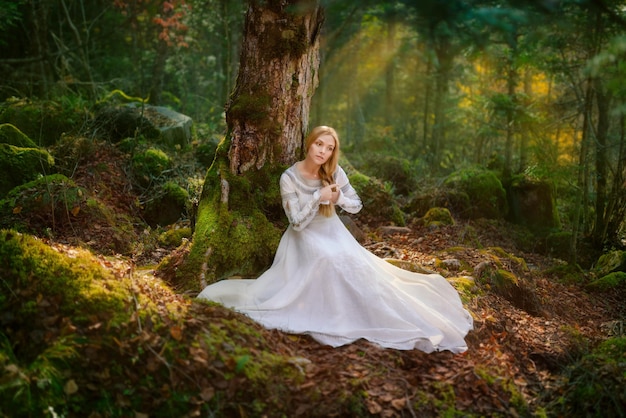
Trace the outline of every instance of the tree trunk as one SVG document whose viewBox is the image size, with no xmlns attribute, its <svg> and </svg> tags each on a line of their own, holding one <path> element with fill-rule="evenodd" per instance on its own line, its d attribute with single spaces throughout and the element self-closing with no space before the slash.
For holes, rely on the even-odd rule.
<svg viewBox="0 0 626 418">
<path fill-rule="evenodd" d="M 283 164 L 291 163 L 301 155 L 303 142 L 306 133 L 312 94 L 317 85 L 317 70 L 319 66 L 319 33 L 322 19 L 321 8 L 306 6 L 307 2 L 291 1 L 275 1 L 262 2 L 252 1 L 247 14 L 240 66 L 235 90 L 226 110 L 226 119 L 231 140 L 229 155 L 231 173 L 240 174 L 252 169 L 261 169 L 267 162 Z"/>
<path fill-rule="evenodd" d="M 453 63 L 453 55 L 450 51 L 451 47 L 450 43 L 446 38 L 437 42 L 435 53 L 437 57 L 436 76 L 435 80 L 434 115 L 434 122 L 432 130 L 429 153 L 431 158 L 431 163 L 435 167 L 439 168 L 440 164 L 440 156 L 442 151 L 445 147 L 445 138 L 447 121 L 446 112 L 446 104 L 448 100 L 450 75 Z"/>
<path fill-rule="evenodd" d="M 319 50 L 319 34 L 323 18 L 322 10 L 316 2 L 306 1 L 251 1 L 247 12 L 239 72 L 234 91 L 226 107 L 227 135 L 218 148 L 214 162 L 206 174 L 191 251 L 179 273 L 178 283 L 189 289 L 195 290 L 219 279 L 234 275 L 243 276 L 255 276 L 270 265 L 282 231 L 276 224 L 284 220 L 280 196 L 279 177 L 283 170 L 302 156 L 304 139 L 307 130 L 311 98 L 318 84 Z"/>
<path fill-rule="evenodd" d="M 607 179 L 608 172 L 607 147 L 607 138 L 609 129 L 610 111 L 610 95 L 605 91 L 600 80 L 596 78 L 595 83 L 596 104 L 598 113 L 597 118 L 597 129 L 595 145 L 596 149 L 595 157 L 596 179 L 595 183 L 596 187 L 596 192 L 595 213 L 596 217 L 593 232 L 594 241 L 598 246 L 603 244 L 606 219 Z"/>
</svg>

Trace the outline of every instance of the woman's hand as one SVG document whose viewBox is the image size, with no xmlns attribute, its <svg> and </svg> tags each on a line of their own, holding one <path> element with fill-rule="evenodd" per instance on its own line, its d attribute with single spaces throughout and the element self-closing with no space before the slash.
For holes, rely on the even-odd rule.
<svg viewBox="0 0 626 418">
<path fill-rule="evenodd" d="M 320 189 L 320 202 L 331 202 L 336 203 L 339 197 L 339 188 L 337 184 L 330 184 Z"/>
</svg>

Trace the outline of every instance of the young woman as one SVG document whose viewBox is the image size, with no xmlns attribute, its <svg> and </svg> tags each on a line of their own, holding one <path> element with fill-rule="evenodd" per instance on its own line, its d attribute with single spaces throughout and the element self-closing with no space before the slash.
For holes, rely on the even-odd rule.
<svg viewBox="0 0 626 418">
<path fill-rule="evenodd" d="M 245 314 L 269 329 L 279 329 L 289 333 L 308 334 L 321 343 L 335 347 L 347 344 L 362 338 L 384 347 L 399 349 L 417 349 L 427 352 L 446 350 L 458 353 L 467 349 L 464 338 L 473 325 L 472 317 L 463 307 L 457 291 L 441 275 L 412 273 L 396 267 L 369 252 L 356 241 L 335 213 L 335 206 L 356 214 L 363 206 L 343 169 L 337 164 L 339 156 L 339 139 L 334 129 L 323 125 L 313 129 L 306 140 L 306 157 L 289 168 L 281 175 L 280 184 L 283 206 L 290 224 L 282 237 L 272 267 L 256 279 L 222 280 L 205 288 L 198 296 L 221 303 Z"/>
</svg>

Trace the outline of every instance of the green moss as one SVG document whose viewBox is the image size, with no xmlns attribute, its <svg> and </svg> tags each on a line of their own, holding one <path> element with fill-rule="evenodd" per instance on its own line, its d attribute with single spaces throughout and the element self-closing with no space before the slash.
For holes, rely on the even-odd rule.
<svg viewBox="0 0 626 418">
<path fill-rule="evenodd" d="M 422 221 L 425 226 L 435 226 L 454 225 L 454 220 L 450 212 L 447 208 L 436 207 L 429 209 L 422 219 Z"/>
<path fill-rule="evenodd" d="M 363 203 L 363 208 L 359 215 L 360 216 L 380 218 L 386 219 L 400 226 L 404 226 L 406 223 L 404 214 L 399 207 L 393 196 L 390 189 L 378 180 L 360 173 L 349 164 L 344 161 L 342 164 L 348 175 L 351 184 L 357 192 Z"/>
<path fill-rule="evenodd" d="M 162 175 L 164 171 L 168 169 L 172 166 L 172 162 L 169 156 L 162 150 L 154 148 L 149 148 L 143 152 L 136 154 L 132 160 L 133 176 L 142 186 L 147 187 L 158 178 Z"/>
<path fill-rule="evenodd" d="M 615 271 L 622 271 L 626 270 L 626 251 L 614 250 L 615 251 L 610 251 L 602 255 L 598 260 L 593 270 L 594 274 L 598 276 L 603 276 Z"/>
<path fill-rule="evenodd" d="M 38 148 L 36 144 L 29 138 L 17 128 L 11 124 L 0 124 L 0 143 L 3 143 L 23 148 Z"/>
<path fill-rule="evenodd" d="M 46 150 L 35 148 L 22 148 L 7 144 L 0 144 L 0 196 L 4 195 L 14 188 L 29 181 L 36 179 L 39 175 L 51 174 L 52 167 L 54 166 L 54 159 Z"/>
<path fill-rule="evenodd" d="M 199 205 L 196 225 L 192 247 L 183 266 L 178 269 L 176 282 L 184 283 L 185 287 L 196 290 L 206 283 L 233 275 L 250 276 L 255 277 L 270 265 L 280 238 L 281 230 L 269 221 L 262 209 L 263 191 L 253 189 L 252 184 L 248 177 L 231 175 L 225 158 L 220 157 L 208 171 L 203 188 L 203 194 Z M 275 174 L 258 172 L 253 175 L 270 177 Z M 222 196 L 223 187 L 228 184 L 228 196 Z"/>
<path fill-rule="evenodd" d="M 626 272 L 617 271 L 619 272 L 613 272 L 592 281 L 588 286 L 590 289 L 600 291 L 609 291 L 626 285 Z"/>
<path fill-rule="evenodd" d="M 2 266 L 2 276 L 6 285 L 11 291 L 10 296 L 3 301 L 0 310 L 13 312 L 20 320 L 28 320 L 29 310 L 22 310 L 28 301 L 36 301 L 38 295 L 56 302 L 60 312 L 73 318 L 78 322 L 86 320 L 90 315 L 98 315 L 105 312 L 114 314 L 112 320 L 117 316 L 125 317 L 126 293 L 124 285 L 104 269 L 89 252 L 77 250 L 73 258 L 65 257 L 33 237 L 8 230 L 0 230 L 0 253 L 5 260 L 11 260 L 10 266 Z"/>
<path fill-rule="evenodd" d="M 192 235 L 191 228 L 187 227 L 182 228 L 176 228 L 170 229 L 160 234 L 159 238 L 159 242 L 163 245 L 169 247 L 177 247 L 181 245 L 184 239 L 190 239 Z"/>
<path fill-rule="evenodd" d="M 586 282 L 586 277 L 585 273 L 579 265 L 573 264 L 559 264 L 547 269 L 542 272 L 543 275 L 551 277 L 555 279 L 559 282 L 566 284 L 582 284 Z"/>
<path fill-rule="evenodd" d="M 17 98 L 7 100 L 2 105 L 2 110 L 0 114 L 0 123 L 9 123 L 13 125 L 39 146 L 50 146 L 56 143 L 63 133 L 73 132 L 84 123 L 88 117 L 84 102 L 79 98 L 64 95 L 60 101 L 33 100 Z"/>
</svg>

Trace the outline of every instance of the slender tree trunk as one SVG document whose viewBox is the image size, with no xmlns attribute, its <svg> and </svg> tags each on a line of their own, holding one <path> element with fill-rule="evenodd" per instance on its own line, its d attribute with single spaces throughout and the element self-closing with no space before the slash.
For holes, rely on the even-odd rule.
<svg viewBox="0 0 626 418">
<path fill-rule="evenodd" d="M 424 91 L 424 102 L 422 122 L 422 151 L 421 149 L 422 156 L 428 149 L 428 144 L 430 143 L 429 132 L 430 123 L 431 119 L 430 110 L 430 106 L 432 91 L 432 84 L 430 81 L 433 67 L 432 60 L 429 59 L 427 63 L 426 74 L 423 81 Z"/>
<path fill-rule="evenodd" d="M 607 183 L 608 168 L 607 151 L 607 139 L 610 122 L 609 112 L 611 99 L 609 94 L 605 92 L 602 82 L 597 78 L 595 81 L 595 88 L 596 104 L 598 113 L 597 117 L 595 165 L 596 202 L 595 207 L 596 217 L 593 231 L 594 241 L 600 246 L 603 242 L 604 238 L 605 224 L 607 220 L 606 215 Z"/>
<path fill-rule="evenodd" d="M 517 51 L 517 37 L 515 36 L 512 41 L 512 45 L 509 45 L 509 53 L 507 65 L 507 94 L 509 99 L 509 103 L 506 112 L 506 129 L 505 152 L 504 178 L 510 177 L 513 163 L 513 146 L 515 130 L 515 117 L 517 101 L 516 97 L 517 81 L 518 77 L 516 65 Z"/>
<path fill-rule="evenodd" d="M 625 117 L 620 117 L 620 138 L 617 165 L 610 193 L 608 197 L 608 201 L 606 211 L 606 221 L 604 227 L 603 236 L 608 244 L 621 245 L 619 237 L 622 228 L 626 221 L 626 138 Z"/>
<path fill-rule="evenodd" d="M 388 127 L 393 125 L 393 112 L 395 100 L 394 101 L 395 79 L 395 60 L 393 55 L 395 54 L 395 40 L 397 24 L 395 20 L 395 15 L 390 15 L 387 24 L 387 37 L 386 41 L 387 47 L 386 46 L 388 56 L 386 56 L 385 81 L 386 85 L 385 98 L 385 107 L 384 111 L 385 119 L 385 123 Z"/>
<path fill-rule="evenodd" d="M 48 3 L 43 1 L 30 0 L 29 2 L 32 13 L 33 29 L 33 39 L 35 52 L 35 56 L 41 58 L 38 62 L 39 66 L 39 79 L 33 83 L 35 87 L 34 95 L 40 95 L 47 97 L 49 90 L 49 85 L 52 81 L 49 62 L 48 30 Z"/>
<path fill-rule="evenodd" d="M 523 172 L 526 168 L 528 164 L 528 153 L 529 133 L 528 129 L 521 129 L 519 133 L 520 137 L 520 144 L 519 148 L 520 158 L 518 172 Z M 532 74 L 530 70 L 526 70 L 524 74 L 524 93 L 526 97 L 533 97 L 532 86 Z"/>
<path fill-rule="evenodd" d="M 577 179 L 578 191 L 576 198 L 574 218 L 572 222 L 573 227 L 572 236 L 570 243 L 570 262 L 575 265 L 577 258 L 577 254 L 576 250 L 581 223 L 584 224 L 584 217 L 587 194 L 586 190 L 587 186 L 586 178 L 588 159 L 587 157 L 589 145 L 590 123 L 592 108 L 592 101 L 593 93 L 591 84 L 591 80 L 588 80 L 584 100 L 582 134 L 579 158 Z M 581 216 L 583 219 L 581 222 Z"/>
<path fill-rule="evenodd" d="M 444 39 L 439 42 L 436 49 L 438 64 L 436 68 L 436 82 L 434 104 L 434 123 L 432 133 L 430 148 L 430 153 L 432 156 L 432 163 L 439 165 L 441 152 L 445 147 L 445 138 L 447 121 L 445 108 L 448 97 L 448 87 L 453 58 L 450 52 L 450 43 Z"/>
</svg>

